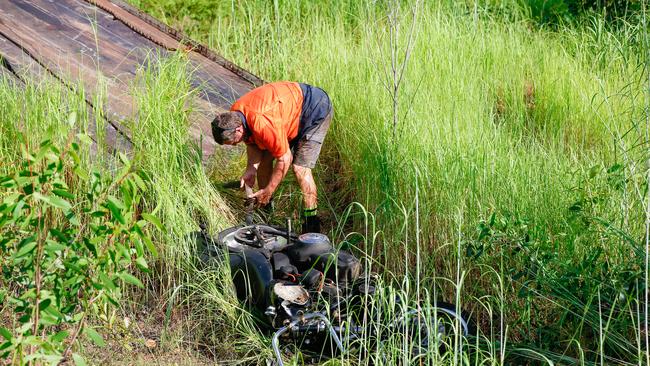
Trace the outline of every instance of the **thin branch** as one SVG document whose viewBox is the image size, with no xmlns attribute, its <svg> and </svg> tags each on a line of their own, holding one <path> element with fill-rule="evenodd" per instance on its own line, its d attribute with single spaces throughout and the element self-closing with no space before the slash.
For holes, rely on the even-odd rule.
<svg viewBox="0 0 650 366">
<path fill-rule="evenodd" d="M 417 38 L 417 34 L 415 31 L 417 27 L 417 20 L 419 12 L 420 0 L 417 0 L 414 8 L 412 11 L 412 16 L 411 27 L 409 32 L 409 36 L 407 42 L 404 59 L 400 73 L 400 77 L 397 85 L 401 84 L 404 73 L 409 60 L 412 52 L 414 48 L 414 44 Z"/>
<path fill-rule="evenodd" d="M 638 300 L 643 302 L 643 327 L 640 332 L 644 333 L 643 338 L 645 349 L 645 363 L 650 365 L 650 334 L 648 333 L 649 299 L 648 287 L 650 267 L 650 192 L 646 188 L 642 193 L 637 186 L 637 192 L 640 196 L 645 216 L 645 237 L 644 250 L 645 254 L 644 263 L 644 275 L 643 298 Z M 643 59 L 646 87 L 644 95 L 644 100 L 645 104 L 644 108 L 645 126 L 645 140 L 650 142 L 650 72 L 647 71 L 650 64 L 650 46 L 648 41 L 647 26 L 647 4 L 645 0 L 642 3 L 643 45 L 644 57 Z M 645 157 L 646 167 L 646 184 L 650 185 L 650 157 Z"/>
</svg>

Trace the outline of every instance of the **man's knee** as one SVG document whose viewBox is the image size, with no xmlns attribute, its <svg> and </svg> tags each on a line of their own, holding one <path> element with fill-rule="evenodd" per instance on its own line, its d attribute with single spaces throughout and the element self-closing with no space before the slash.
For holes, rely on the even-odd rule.
<svg viewBox="0 0 650 366">
<path fill-rule="evenodd" d="M 292 165 L 294 173 L 299 180 L 302 178 L 306 177 L 307 175 L 311 175 L 311 168 L 305 167 L 298 165 L 294 164 Z"/>
</svg>

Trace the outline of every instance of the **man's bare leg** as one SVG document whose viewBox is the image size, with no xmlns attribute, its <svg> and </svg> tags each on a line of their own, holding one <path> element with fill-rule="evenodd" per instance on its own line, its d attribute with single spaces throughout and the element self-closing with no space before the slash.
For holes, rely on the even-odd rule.
<svg viewBox="0 0 650 366">
<path fill-rule="evenodd" d="M 293 165 L 293 169 L 300 187 L 303 194 L 304 209 L 313 209 L 317 207 L 317 189 L 312 173 L 312 169 L 296 165 Z"/>
<path fill-rule="evenodd" d="M 317 188 L 312 173 L 312 169 L 293 164 L 293 169 L 303 194 L 304 207 L 302 215 L 302 232 L 321 232 L 321 226 L 320 219 L 317 212 Z"/>
</svg>

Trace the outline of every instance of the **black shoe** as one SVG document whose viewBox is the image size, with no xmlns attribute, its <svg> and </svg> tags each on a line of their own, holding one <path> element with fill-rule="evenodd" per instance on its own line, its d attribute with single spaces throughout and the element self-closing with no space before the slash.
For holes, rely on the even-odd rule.
<svg viewBox="0 0 650 366">
<path fill-rule="evenodd" d="M 319 217 L 317 216 L 309 216 L 307 217 L 303 217 L 302 229 L 302 233 L 320 233 L 321 231 L 321 222 Z"/>
</svg>

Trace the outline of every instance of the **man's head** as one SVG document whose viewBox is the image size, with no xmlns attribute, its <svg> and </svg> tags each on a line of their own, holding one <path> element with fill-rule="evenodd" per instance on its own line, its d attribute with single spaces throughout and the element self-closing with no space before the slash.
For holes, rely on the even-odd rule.
<svg viewBox="0 0 650 366">
<path fill-rule="evenodd" d="M 216 116 L 211 125 L 212 129 L 213 137 L 218 144 L 235 145 L 242 141 L 244 136 L 244 128 L 242 118 L 240 114 L 236 112 L 225 112 L 227 113 L 222 113 Z"/>
</svg>

